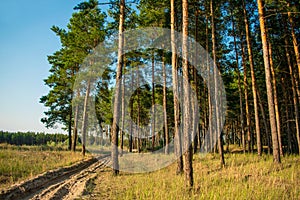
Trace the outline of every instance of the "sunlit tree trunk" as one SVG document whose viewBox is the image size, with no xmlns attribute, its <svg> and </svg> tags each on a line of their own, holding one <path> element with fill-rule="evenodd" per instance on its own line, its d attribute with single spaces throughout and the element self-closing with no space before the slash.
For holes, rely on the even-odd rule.
<svg viewBox="0 0 300 200">
<path fill-rule="evenodd" d="M 119 35 L 118 40 L 119 38 L 118 49 L 118 62 L 116 72 L 116 86 L 115 93 L 113 117 L 112 132 L 112 154 L 111 152 L 112 159 L 113 171 L 113 175 L 118 175 L 119 173 L 118 144 L 118 127 L 120 115 L 119 111 L 120 107 L 121 88 L 120 85 L 121 85 L 120 81 L 122 76 L 123 58 L 123 30 L 124 20 L 125 4 L 125 0 L 120 0 L 120 5 L 119 3 L 120 8 L 119 27 Z"/>
<path fill-rule="evenodd" d="M 180 126 L 179 128 L 180 121 L 179 102 L 178 81 L 178 75 L 176 61 L 177 60 L 176 55 L 175 31 L 175 0 L 170 0 L 171 6 L 171 38 L 172 58 L 172 74 L 173 80 L 172 78 L 173 86 L 174 106 L 174 134 L 175 152 L 177 159 L 177 172 L 175 173 L 179 174 L 183 172 L 183 161 L 182 156 L 181 141 Z"/>
<path fill-rule="evenodd" d="M 90 91 L 90 84 L 91 84 L 90 80 L 88 80 L 87 85 L 87 86 L 84 102 L 83 110 L 83 114 L 82 131 L 82 155 L 85 156 L 86 150 L 86 134 L 88 119 L 88 113 L 87 115 L 88 109 L 88 103 Z"/>
<path fill-rule="evenodd" d="M 284 41 L 285 39 L 285 51 L 288 64 L 291 81 L 292 85 L 291 84 L 292 90 L 293 99 L 294 111 L 295 118 L 296 132 L 296 136 L 298 144 L 298 149 L 300 154 L 300 132 L 299 115 L 299 105 L 297 97 L 296 87 L 294 73 L 291 60 L 291 57 L 289 53 L 289 49 L 288 48 L 289 44 L 288 39 L 286 34 Z M 285 32 L 287 35 L 287 29 L 285 25 Z"/>
<path fill-rule="evenodd" d="M 261 151 L 262 147 L 261 144 L 261 140 L 259 122 L 259 117 L 257 100 L 256 87 L 257 87 L 254 69 L 254 65 L 252 48 L 250 32 L 250 27 L 248 19 L 248 16 L 245 3 L 245 0 L 242 1 L 243 7 L 244 18 L 246 33 L 246 39 L 247 43 L 249 60 L 252 84 L 253 100 L 254 104 L 255 122 L 255 129 L 257 138 L 257 151 L 259 156 L 261 155 Z M 248 150 L 249 152 L 254 149 L 251 148 L 251 143 L 253 143 L 253 141 L 251 141 L 251 133 L 252 132 L 248 131 Z M 249 126 L 248 129 L 250 128 Z"/>
<path fill-rule="evenodd" d="M 182 50 L 183 60 L 182 64 L 183 76 L 183 89 L 184 93 L 183 100 L 184 104 L 183 109 L 183 115 L 184 133 L 183 131 L 184 139 L 183 143 L 184 145 L 184 151 L 185 149 L 184 156 L 184 169 L 186 184 L 187 186 L 192 187 L 193 185 L 193 176 L 192 155 L 191 136 L 190 111 L 191 113 L 190 106 L 190 98 L 189 77 L 188 54 L 188 24 L 189 26 L 188 19 L 188 0 L 183 0 L 182 3 L 183 25 L 183 31 Z"/>
<path fill-rule="evenodd" d="M 270 66 L 272 78 L 273 88 L 274 95 L 274 99 L 275 113 L 277 129 L 278 139 L 280 154 L 282 157 L 283 155 L 282 143 L 281 138 L 281 130 L 280 115 L 278 102 L 277 91 L 277 84 L 275 71 L 273 62 L 272 53 L 272 49 L 271 40 L 268 44 L 269 56 Z"/>
<path fill-rule="evenodd" d="M 75 107 L 74 119 L 73 134 L 72 147 L 72 151 L 74 152 L 76 151 L 76 147 L 78 134 L 78 113 L 79 107 L 77 104 Z"/>
<path fill-rule="evenodd" d="M 213 5 L 214 1 L 212 0 L 210 0 L 211 21 L 212 33 L 212 52 L 214 65 L 214 79 L 215 97 L 214 95 L 215 101 L 215 105 L 216 123 L 215 133 L 217 137 L 219 154 L 220 154 L 220 163 L 223 168 L 225 165 L 225 163 L 223 151 L 222 132 L 221 127 L 221 118 L 220 113 L 221 115 L 221 109 L 219 104 L 221 103 L 220 100 L 220 96 L 223 94 L 219 94 L 223 91 L 219 91 L 218 80 L 217 76 L 219 72 L 217 66 L 216 47 L 215 31 L 215 27 L 214 18 L 215 18 L 214 13 L 214 9 L 215 9 Z"/>
<path fill-rule="evenodd" d="M 152 139 L 152 151 L 154 151 L 155 145 L 155 122 L 156 124 L 155 120 L 156 116 L 155 101 L 155 75 L 154 77 L 155 70 L 154 65 L 155 67 L 154 52 L 152 52 L 151 61 L 152 59 L 152 123 L 151 127 Z"/>
<path fill-rule="evenodd" d="M 272 139 L 273 153 L 273 159 L 275 163 L 281 163 L 280 156 L 277 130 L 276 123 L 276 119 L 275 115 L 274 104 L 272 88 L 271 75 L 270 70 L 269 55 L 267 39 L 264 10 L 264 4 L 262 0 L 257 0 L 259 17 L 260 26 L 262 43 L 263 49 L 263 54 L 265 69 L 266 82 L 267 90 L 268 106 L 269 110 L 269 114 L 271 130 Z"/>
</svg>

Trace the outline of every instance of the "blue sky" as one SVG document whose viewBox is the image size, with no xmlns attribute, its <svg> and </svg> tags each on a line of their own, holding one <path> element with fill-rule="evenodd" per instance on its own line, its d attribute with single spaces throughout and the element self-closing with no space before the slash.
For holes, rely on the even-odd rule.
<svg viewBox="0 0 300 200">
<path fill-rule="evenodd" d="M 65 28 L 72 14 L 74 6 L 83 1 L 81 0 L 9 0 L 1 2 L 0 23 L 0 130 L 11 131 L 30 131 L 61 132 L 61 129 L 46 129 L 40 120 L 44 115 L 43 113 L 46 109 L 43 105 L 39 103 L 39 98 L 43 95 L 47 94 L 49 90 L 47 86 L 44 85 L 43 80 L 49 75 L 48 70 L 51 68 L 47 61 L 47 56 L 60 49 L 60 44 L 59 39 L 50 29 L 53 24 Z"/>
</svg>

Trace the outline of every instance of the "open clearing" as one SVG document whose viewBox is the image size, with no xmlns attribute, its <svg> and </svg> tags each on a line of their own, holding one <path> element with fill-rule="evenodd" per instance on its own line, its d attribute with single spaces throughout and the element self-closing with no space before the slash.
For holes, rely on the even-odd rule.
<svg viewBox="0 0 300 200">
<path fill-rule="evenodd" d="M 95 159 L 88 156 L 83 160 L 79 152 L 75 153 L 64 151 L 39 150 L 35 148 L 28 149 L 2 148 L 0 160 L 1 164 L 1 177 L 10 176 L 10 179 L 14 179 L 13 186 L 8 187 L 11 182 L 1 183 L 0 199 L 92 199 L 96 200 L 101 199 L 290 199 L 300 199 L 300 160 L 299 156 L 285 156 L 282 160 L 282 164 L 276 165 L 272 162 L 272 157 L 264 154 L 261 158 L 254 154 L 229 153 L 225 154 L 226 164 L 226 168 L 220 168 L 219 155 L 209 154 L 201 158 L 198 154 L 194 155 L 194 187 L 191 189 L 186 189 L 183 175 L 175 175 L 176 167 L 176 163 L 158 171 L 141 174 L 133 174 L 120 172 L 120 176 L 112 176 L 111 169 L 105 166 L 111 161 L 108 156 Z M 27 181 L 21 181 L 27 179 Z"/>
</svg>

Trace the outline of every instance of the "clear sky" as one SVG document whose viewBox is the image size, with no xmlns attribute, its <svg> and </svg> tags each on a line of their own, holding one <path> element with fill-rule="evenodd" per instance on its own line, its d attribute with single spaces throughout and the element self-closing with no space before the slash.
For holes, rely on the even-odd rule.
<svg viewBox="0 0 300 200">
<path fill-rule="evenodd" d="M 48 70 L 51 68 L 47 61 L 47 56 L 60 49 L 60 43 L 58 38 L 50 29 L 52 25 L 56 25 L 60 27 L 65 27 L 71 17 L 74 7 L 83 0 L 7 0 L 1 1 L 0 24 L 0 130 L 11 131 L 30 131 L 61 132 L 61 129 L 46 129 L 40 120 L 44 115 L 43 113 L 46 109 L 43 105 L 39 103 L 39 98 L 43 95 L 47 94 L 49 90 L 47 86 L 44 85 L 43 80 L 49 75 Z"/>
</svg>

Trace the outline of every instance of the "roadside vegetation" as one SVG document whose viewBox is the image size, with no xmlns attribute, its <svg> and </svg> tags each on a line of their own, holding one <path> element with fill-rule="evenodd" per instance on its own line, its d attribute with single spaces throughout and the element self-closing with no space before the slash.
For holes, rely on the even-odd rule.
<svg viewBox="0 0 300 200">
<path fill-rule="evenodd" d="M 37 175 L 52 169 L 54 169 L 65 166 L 68 166 L 74 163 L 90 157 L 89 155 L 84 159 L 79 151 L 73 152 L 67 151 L 67 146 L 61 143 L 62 144 L 53 145 L 31 146 L 21 145 L 23 146 L 18 146 L 6 144 L 0 144 L 0 189 L 4 189 L 18 182 L 32 178 Z"/>
</svg>

